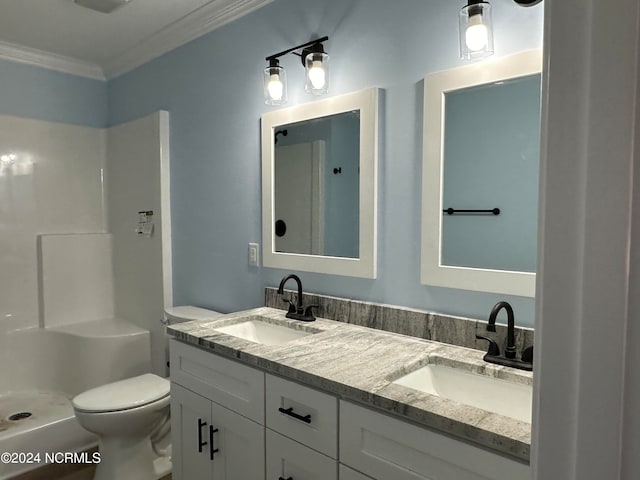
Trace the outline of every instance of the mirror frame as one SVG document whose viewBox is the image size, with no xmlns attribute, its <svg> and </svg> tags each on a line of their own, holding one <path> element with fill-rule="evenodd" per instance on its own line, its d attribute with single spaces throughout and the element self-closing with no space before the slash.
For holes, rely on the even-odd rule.
<svg viewBox="0 0 640 480">
<path fill-rule="evenodd" d="M 376 278 L 377 270 L 377 176 L 378 154 L 378 113 L 379 91 L 376 87 L 358 92 L 351 93 L 275 111 L 263 113 L 261 121 L 262 165 L 262 220 L 263 266 L 267 267 L 367 278 Z M 289 124 L 347 112 L 355 110 L 360 110 L 359 167 L 359 258 L 323 256 L 275 251 L 274 212 L 274 161 L 275 157 L 274 138 L 276 129 Z"/>
<path fill-rule="evenodd" d="M 424 80 L 422 205 L 421 284 L 530 297 L 535 297 L 535 273 L 441 265 L 441 238 L 443 215 L 442 191 L 443 182 L 445 94 L 455 90 L 542 73 L 542 50 L 536 49 L 427 75 Z"/>
</svg>

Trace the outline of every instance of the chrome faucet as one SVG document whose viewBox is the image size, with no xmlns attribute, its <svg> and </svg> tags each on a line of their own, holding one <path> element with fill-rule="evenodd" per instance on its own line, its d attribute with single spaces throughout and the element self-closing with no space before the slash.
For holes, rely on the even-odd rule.
<svg viewBox="0 0 640 480">
<path fill-rule="evenodd" d="M 315 320 L 312 309 L 318 307 L 318 305 L 312 305 L 304 307 L 302 303 L 302 297 L 303 293 L 302 288 L 302 283 L 299 277 L 294 274 L 290 274 L 281 280 L 277 293 L 280 295 L 284 295 L 284 285 L 288 280 L 293 279 L 297 284 L 297 304 L 295 304 L 289 299 L 284 299 L 282 300 L 288 303 L 288 311 L 285 317 L 302 321 L 306 321 L 310 322 Z"/>
<path fill-rule="evenodd" d="M 488 320 L 487 331 L 492 332 L 496 332 L 495 322 L 498 314 L 503 308 L 507 313 L 507 344 L 503 357 L 500 353 L 500 349 L 496 342 L 490 338 L 476 334 L 477 339 L 485 340 L 489 342 L 489 348 L 487 354 L 482 358 L 488 362 L 520 369 L 530 371 L 533 369 L 533 346 L 528 347 L 523 351 L 521 360 L 516 359 L 515 332 L 515 321 L 513 309 L 509 303 L 502 301 L 497 303 L 493 307 Z"/>
</svg>

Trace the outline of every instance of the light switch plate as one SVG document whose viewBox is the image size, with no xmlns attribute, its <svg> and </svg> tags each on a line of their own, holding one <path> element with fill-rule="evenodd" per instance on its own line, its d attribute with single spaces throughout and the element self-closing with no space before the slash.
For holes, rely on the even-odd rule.
<svg viewBox="0 0 640 480">
<path fill-rule="evenodd" d="M 257 243 L 249 243 L 248 250 L 249 265 L 252 266 L 259 266 L 259 244 Z"/>
</svg>

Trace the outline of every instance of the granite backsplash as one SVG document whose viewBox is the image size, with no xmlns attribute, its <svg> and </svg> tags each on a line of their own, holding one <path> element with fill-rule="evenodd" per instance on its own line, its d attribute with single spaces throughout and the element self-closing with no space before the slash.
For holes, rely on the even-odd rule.
<svg viewBox="0 0 640 480">
<path fill-rule="evenodd" d="M 476 333 L 494 338 L 503 351 L 506 346 L 507 329 L 506 325 L 498 324 L 495 333 L 486 332 L 487 321 L 446 315 L 403 307 L 309 293 L 303 293 L 303 305 L 319 305 L 314 311 L 316 316 L 342 322 L 411 336 L 483 351 L 487 351 L 487 342 L 475 338 Z M 523 349 L 534 344 L 534 330 L 529 328 L 516 327 L 515 332 L 516 347 L 519 356 Z M 265 287 L 265 306 L 285 310 L 287 306 L 275 288 Z M 296 292 L 285 289 L 285 298 L 292 299 L 295 303 Z"/>
</svg>

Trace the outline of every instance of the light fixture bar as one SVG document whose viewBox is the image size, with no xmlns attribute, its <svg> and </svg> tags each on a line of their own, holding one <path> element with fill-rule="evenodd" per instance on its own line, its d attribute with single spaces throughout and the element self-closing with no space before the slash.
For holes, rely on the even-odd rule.
<svg viewBox="0 0 640 480">
<path fill-rule="evenodd" d="M 74 0 L 74 3 L 87 8 L 103 13 L 110 13 L 119 8 L 129 3 L 132 0 Z"/>
<path fill-rule="evenodd" d="M 265 58 L 266 61 L 270 61 L 278 58 L 287 54 L 303 48 L 318 44 L 328 40 L 329 38 L 328 36 L 324 36 L 324 37 L 310 41 L 283 51 L 272 55 Z"/>
</svg>

